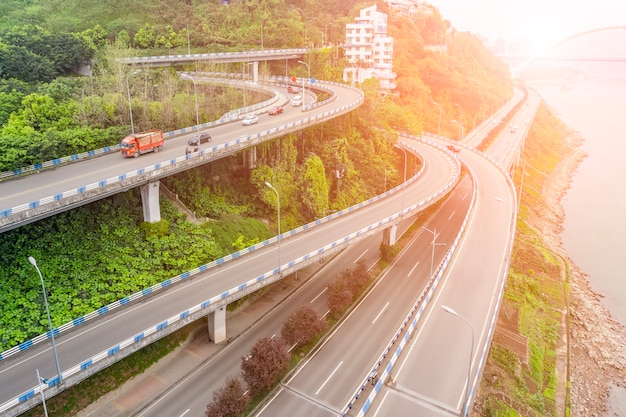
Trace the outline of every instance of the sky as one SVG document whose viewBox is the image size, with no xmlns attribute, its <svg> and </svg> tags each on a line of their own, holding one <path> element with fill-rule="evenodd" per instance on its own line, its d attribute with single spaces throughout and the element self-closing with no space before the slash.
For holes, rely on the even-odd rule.
<svg viewBox="0 0 626 417">
<path fill-rule="evenodd" d="M 426 2 L 437 7 L 445 20 L 449 20 L 458 31 L 467 31 L 484 36 L 491 41 L 502 38 L 512 41 L 527 39 L 532 50 L 540 51 L 569 36 L 579 32 L 609 26 L 626 25 L 626 0 L 594 0 L 590 1 L 572 0 L 426 0 Z"/>
</svg>

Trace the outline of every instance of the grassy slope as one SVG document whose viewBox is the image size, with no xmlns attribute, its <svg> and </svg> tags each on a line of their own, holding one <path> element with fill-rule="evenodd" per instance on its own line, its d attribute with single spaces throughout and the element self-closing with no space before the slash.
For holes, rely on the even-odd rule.
<svg viewBox="0 0 626 417">
<path fill-rule="evenodd" d="M 566 141 L 571 132 L 542 105 L 527 137 L 524 155 L 519 168 L 515 173 L 515 183 L 519 185 L 524 171 L 524 179 L 520 210 L 512 262 L 496 333 L 474 408 L 476 415 L 493 417 L 532 416 L 553 416 L 562 415 L 567 399 L 566 381 L 557 379 L 556 367 L 562 345 L 561 338 L 566 331 L 565 322 L 568 274 L 566 263 L 550 249 L 550 241 L 542 235 L 541 225 L 546 221 L 545 212 L 552 212 L 543 194 L 547 183 L 560 160 L 574 148 Z M 504 335 L 508 332 L 523 336 L 527 342 L 527 350 L 508 342 Z"/>
</svg>

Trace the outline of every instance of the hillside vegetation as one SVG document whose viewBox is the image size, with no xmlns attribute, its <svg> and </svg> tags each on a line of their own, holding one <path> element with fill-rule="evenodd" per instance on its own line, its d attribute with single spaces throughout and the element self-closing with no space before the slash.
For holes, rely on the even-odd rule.
<svg viewBox="0 0 626 417">
<path fill-rule="evenodd" d="M 461 109 L 466 132 L 512 95 L 512 85 L 504 66 L 493 58 L 471 34 L 457 33 L 450 36 L 448 53 L 430 52 L 424 48 L 449 27 L 437 12 L 423 21 L 413 21 L 389 11 L 389 31 L 396 39 L 394 59 L 398 88 L 393 95 L 379 96 L 376 80 L 364 82 L 365 102 L 358 110 L 328 122 L 258 147 L 257 168 L 246 172 L 238 155 L 168 178 L 165 182 L 199 215 L 213 219 L 201 225 L 189 222 L 162 199 L 162 222 L 151 225 L 142 222 L 140 197 L 134 190 L 0 235 L 0 351 L 46 331 L 40 283 L 26 257 L 35 256 L 47 283 L 53 324 L 57 326 L 115 300 L 276 233 L 276 198 L 263 182 L 270 181 L 280 193 L 283 232 L 329 212 L 358 203 L 396 185 L 402 179 L 403 153 L 394 148 L 397 131 L 441 133 L 456 139 Z M 93 77 L 81 77 L 62 71 L 51 81 L 33 81 L 0 75 L 0 171 L 116 143 L 129 131 L 126 82 L 131 70 L 118 64 L 114 57 L 168 50 L 161 45 L 141 46 L 135 36 L 147 24 L 160 29 L 168 21 L 176 34 L 188 26 L 175 23 L 188 21 L 192 50 L 244 49 L 254 45 L 262 16 L 264 47 L 297 47 L 306 40 L 319 45 L 322 31 L 332 32 L 334 41 L 341 41 L 342 26 L 339 22 L 352 21 L 358 8 L 354 2 L 234 1 L 226 8 L 218 2 L 200 3 L 132 1 L 118 3 L 98 2 L 48 1 L 3 1 L 1 13 L 0 43 L 9 45 L 7 35 L 37 22 L 40 33 L 69 34 L 93 47 L 98 60 Z M 174 76 L 174 68 L 149 70 L 133 76 L 129 81 L 136 129 L 176 129 L 194 124 L 194 89 Z M 204 85 L 198 87 L 202 121 L 214 120 L 226 111 L 242 106 L 241 90 Z M 328 47 L 310 50 L 311 76 L 339 81 L 345 63 L 340 49 Z M 294 26 L 292 37 L 280 32 L 279 24 L 286 15 Z M 285 63 L 263 66 L 264 73 L 283 75 Z M 288 73 L 302 76 L 307 68 L 290 61 Z M 214 34 L 225 25 L 231 39 L 223 39 Z M 203 43 L 193 37 L 203 28 Z M 205 69 L 239 71 L 241 67 Z M 409 161 L 408 173 L 420 162 Z M 119 39 L 124 30 L 129 34 L 124 43 Z"/>
</svg>

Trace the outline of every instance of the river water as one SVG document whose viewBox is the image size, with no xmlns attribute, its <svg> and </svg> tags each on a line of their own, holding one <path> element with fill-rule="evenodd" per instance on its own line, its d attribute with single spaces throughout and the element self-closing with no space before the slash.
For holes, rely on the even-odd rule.
<svg viewBox="0 0 626 417">
<path fill-rule="evenodd" d="M 545 101 L 568 126 L 580 132 L 585 141 L 582 148 L 588 155 L 580 165 L 562 202 L 565 215 L 564 228 L 561 236 L 563 245 L 571 259 L 586 273 L 593 289 L 604 296 L 603 302 L 614 318 L 626 326 L 626 94 L 626 78 L 618 74 L 626 74 L 626 65 L 621 63 L 621 71 L 598 74 L 587 74 L 583 77 L 566 83 L 545 82 L 528 84 L 538 91 Z M 626 416 L 626 388 L 614 388 L 610 400 L 610 416 Z"/>
</svg>

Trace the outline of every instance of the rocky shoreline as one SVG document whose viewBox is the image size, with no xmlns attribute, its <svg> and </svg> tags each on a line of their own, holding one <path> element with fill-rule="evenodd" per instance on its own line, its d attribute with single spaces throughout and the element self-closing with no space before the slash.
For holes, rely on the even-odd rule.
<svg viewBox="0 0 626 417">
<path fill-rule="evenodd" d="M 581 149 L 582 139 L 571 137 L 572 152 L 565 155 L 546 183 L 542 195 L 545 202 L 541 216 L 534 216 L 537 229 L 541 231 L 545 243 L 552 250 L 562 256 L 566 261 L 570 270 L 568 347 L 569 361 L 568 370 L 570 385 L 571 416 L 576 417 L 602 417 L 619 415 L 609 409 L 609 396 L 614 385 L 626 388 L 626 328 L 612 317 L 602 302 L 602 295 L 592 290 L 588 277 L 569 257 L 563 247 L 560 235 L 563 228 L 564 213 L 561 204 L 561 200 L 569 188 L 575 171 L 586 155 Z"/>
</svg>

